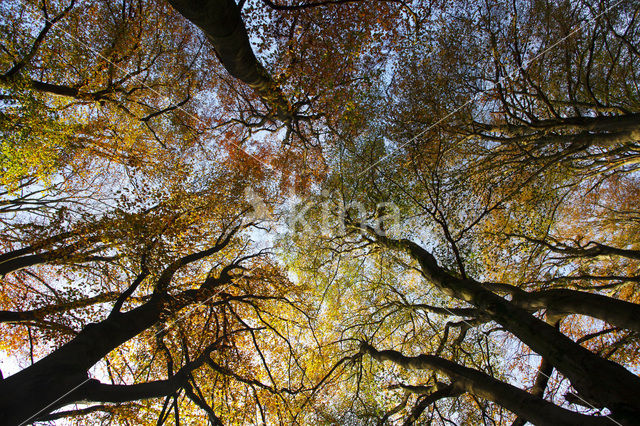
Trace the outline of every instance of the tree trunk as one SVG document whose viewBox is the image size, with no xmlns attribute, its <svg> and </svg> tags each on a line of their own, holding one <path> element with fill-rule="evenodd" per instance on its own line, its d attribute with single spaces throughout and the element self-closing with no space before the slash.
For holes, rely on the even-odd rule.
<svg viewBox="0 0 640 426">
<path fill-rule="evenodd" d="M 65 396 L 72 392 L 77 395 L 82 386 L 89 383 L 87 371 L 114 349 L 148 328 L 158 321 L 165 303 L 158 299 L 154 299 L 130 311 L 110 316 L 102 322 L 88 325 L 76 337 L 33 365 L 0 381 L 0 425 L 16 425 L 28 422 L 41 413 L 47 413 L 55 409 Z"/>
<path fill-rule="evenodd" d="M 456 386 L 476 396 L 492 401 L 537 425 L 562 426 L 562 425 L 571 426 L 581 425 L 586 426 L 600 426 L 610 424 L 611 420 L 584 415 L 572 412 L 516 387 L 496 379 L 483 372 L 462 366 L 446 359 L 431 355 L 421 355 L 413 357 L 405 356 L 399 352 L 392 350 L 379 351 L 364 342 L 361 347 L 361 351 L 380 361 L 388 360 L 408 369 L 429 369 L 446 375 L 454 381 Z"/>
<path fill-rule="evenodd" d="M 0 323 L 11 322 L 18 322 L 38 320 L 48 315 L 69 311 L 74 309 L 78 309 L 102 303 L 115 301 L 121 293 L 115 292 L 108 292 L 91 297 L 60 303 L 26 311 L 0 311 Z"/>
<path fill-rule="evenodd" d="M 123 300 L 128 296 L 138 281 L 144 279 L 146 273 L 142 273 L 128 290 L 122 293 L 111 312 L 106 319 L 98 323 L 88 325 L 74 338 L 31 366 L 5 379 L 0 382 L 0 425 L 10 425 L 26 423 L 41 414 L 46 414 L 62 405 L 83 399 L 83 391 L 88 390 L 92 385 L 95 390 L 95 381 L 89 379 L 87 375 L 88 370 L 113 350 L 158 322 L 166 311 L 176 313 L 186 306 L 206 299 L 214 287 L 231 281 L 230 271 L 237 267 L 237 263 L 232 263 L 223 268 L 218 277 L 210 276 L 196 289 L 190 289 L 171 296 L 167 294 L 166 289 L 175 273 L 182 267 L 211 255 L 225 248 L 241 226 L 237 226 L 224 237 L 220 237 L 214 246 L 202 251 L 190 254 L 176 260 L 163 270 L 155 283 L 153 296 L 145 303 L 124 313 L 119 311 Z M 163 385 L 159 382 L 137 390 L 152 392 Z"/>
<path fill-rule="evenodd" d="M 576 314 L 588 316 L 600 319 L 614 326 L 624 329 L 633 330 L 640 333 L 640 305 L 606 296 L 573 290 L 563 289 L 554 289 L 535 292 L 520 292 L 513 294 L 513 303 L 528 310 L 548 309 L 557 314 Z"/>
<path fill-rule="evenodd" d="M 370 235 L 374 236 L 379 243 L 389 248 L 405 252 L 418 262 L 425 277 L 449 296 L 463 300 L 477 307 L 551 363 L 554 367 L 568 378 L 577 391 L 588 399 L 599 401 L 613 412 L 616 419 L 624 420 L 633 424 L 640 418 L 640 379 L 621 366 L 598 356 L 577 344 L 550 325 L 534 317 L 530 313 L 507 300 L 483 288 L 482 283 L 472 280 L 455 277 L 439 266 L 433 255 L 418 245 L 408 240 L 395 240 L 377 234 L 372 227 L 360 228 Z"/>
<path fill-rule="evenodd" d="M 249 41 L 249 37 L 240 12 L 239 8 L 233 0 L 169 0 L 169 2 L 177 11 L 203 31 L 213 46 L 222 64 L 231 75 L 245 83 L 255 90 L 259 95 L 272 109 L 276 117 L 284 122 L 292 118 L 292 111 L 280 88 L 255 56 Z"/>
</svg>

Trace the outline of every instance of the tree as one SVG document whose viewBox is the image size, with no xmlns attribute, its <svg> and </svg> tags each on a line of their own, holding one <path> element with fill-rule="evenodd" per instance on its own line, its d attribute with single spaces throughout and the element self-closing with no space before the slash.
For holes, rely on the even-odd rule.
<svg viewBox="0 0 640 426">
<path fill-rule="evenodd" d="M 160 397 L 174 397 L 184 388 L 189 399 L 207 412 L 212 423 L 220 423 L 212 406 L 219 402 L 202 395 L 200 389 L 209 389 L 209 382 L 198 384 L 194 377 L 226 377 L 250 387 L 263 388 L 255 395 L 279 391 L 279 371 L 271 373 L 267 358 L 262 367 L 243 364 L 246 351 L 252 345 L 259 349 L 267 340 L 265 329 L 276 334 L 271 338 L 287 340 L 277 323 L 285 319 L 288 309 L 301 309 L 305 306 L 291 297 L 286 278 L 279 276 L 277 269 L 264 260 L 262 252 L 249 253 L 239 237 L 242 230 L 253 225 L 241 223 L 242 216 L 227 212 L 230 204 L 225 203 L 222 211 L 210 203 L 222 201 L 225 192 L 219 192 L 208 204 L 202 204 L 203 197 L 184 194 L 181 199 L 140 213 L 125 214 L 119 230 L 111 223 L 114 234 L 101 240 L 113 242 L 106 246 L 116 264 L 113 268 L 97 268 L 106 284 L 84 284 L 88 293 L 99 291 L 96 296 L 86 296 L 65 301 L 57 291 L 45 305 L 33 310 L 2 311 L 3 320 L 17 325 L 35 322 L 36 326 L 45 319 L 56 323 L 76 311 L 77 323 L 65 326 L 72 338 L 32 365 L 2 381 L 4 423 L 13 424 L 44 418 L 58 407 L 78 401 L 90 401 L 120 403 Z M 135 384 L 120 384 L 126 376 L 111 376 L 121 368 L 109 361 L 112 352 L 125 344 L 132 345 L 132 340 L 156 348 L 152 358 L 137 359 L 135 369 L 147 375 L 146 380 L 134 375 Z M 55 250 L 50 250 L 39 257 L 40 263 L 59 263 L 71 265 L 78 261 L 75 253 L 68 254 Z M 108 385 L 86 375 L 96 363 L 106 361 L 113 383 Z M 264 367 L 271 378 L 271 384 L 253 378 Z M 92 256 L 82 262 L 97 262 L 102 260 Z M 99 278 L 79 275 L 76 281 Z M 97 305 L 102 308 L 95 312 L 83 310 Z M 200 370 L 207 365 L 213 370 L 205 374 Z M 63 241 L 64 236 L 56 235 L 52 242 Z M 271 311 L 281 304 L 278 317 Z M 28 247 L 24 252 L 35 251 L 41 247 Z M 11 255 L 16 259 L 22 252 L 14 251 Z M 77 228 L 72 235 L 77 236 L 81 233 Z M 296 375 L 293 366 L 288 374 Z M 167 369 L 161 368 L 163 357 Z M 68 243 L 62 250 L 71 250 Z M 167 374 L 166 378 L 152 379 Z"/>
<path fill-rule="evenodd" d="M 587 388 L 602 392 L 602 383 L 595 379 L 601 367 L 571 377 L 570 368 L 528 339 L 527 333 L 543 336 L 552 352 L 563 345 L 552 334 L 570 346 L 560 352 L 586 366 L 590 363 L 583 355 L 626 376 L 630 386 L 637 386 L 637 377 L 609 359 L 634 370 L 636 324 L 625 321 L 637 311 L 635 244 L 625 237 L 635 234 L 634 208 L 628 204 L 636 187 L 633 162 L 637 94 L 628 86 L 635 76 L 634 44 L 619 35 L 637 32 L 635 19 L 616 22 L 604 3 L 582 9 L 566 4 L 526 3 L 504 7 L 495 4 L 471 5 L 471 12 L 453 5 L 433 45 L 408 52 L 390 86 L 373 92 L 362 102 L 387 105 L 387 117 L 369 116 L 351 133 L 340 133 L 343 144 L 334 165 L 334 176 L 323 189 L 339 201 L 329 210 L 351 219 L 352 232 L 327 238 L 314 234 L 298 242 L 302 265 L 320 251 L 324 256 L 307 271 L 312 277 L 352 276 L 333 281 L 336 293 L 369 294 L 358 275 L 382 275 L 365 300 L 347 309 L 356 319 L 340 337 L 347 348 L 378 360 L 388 360 L 414 373 L 408 378 L 396 368 L 363 367 L 354 377 L 358 406 L 347 409 L 356 415 L 381 421 L 402 416 L 415 420 L 429 409 L 430 418 L 464 423 L 461 406 L 477 405 L 479 412 L 472 422 L 509 420 L 500 406 L 517 414 L 516 423 L 556 424 L 564 414 L 550 412 L 563 406 L 567 424 L 603 423 L 604 418 L 578 418 L 569 404 L 580 404 L 586 414 L 607 406 L 616 422 L 635 424 L 637 401 L 604 402 L 614 391 L 594 397 Z M 547 397 L 556 405 L 527 413 L 517 400 L 532 397 L 509 387 L 523 378 L 509 378 L 508 369 L 532 368 L 486 338 L 507 332 L 507 348 L 517 339 L 518 356 L 541 355 L 539 372 L 531 381 L 536 408 Z M 595 70 L 575 69 L 573 60 L 558 64 L 554 45 L 569 58 L 586 57 L 599 42 L 612 49 L 598 54 L 599 69 L 611 70 L 608 80 L 596 89 L 594 81 L 604 77 Z M 385 228 L 377 225 L 383 203 L 393 202 L 408 219 L 404 224 Z M 377 408 L 359 384 L 366 382 L 377 389 Z M 363 259 L 355 276 L 344 258 Z M 424 284 L 404 283 L 417 268 Z M 389 267 L 384 258 L 391 257 L 398 266 Z M 365 340 L 359 350 L 350 340 Z M 432 287 L 442 290 L 438 297 L 432 295 Z M 482 57 L 483 46 L 489 46 L 489 54 Z M 434 317 L 444 316 L 440 327 Z M 369 369 L 369 380 L 361 370 Z M 380 254 L 380 247 L 392 253 Z"/>
<path fill-rule="evenodd" d="M 303 1 L 72 1 L 10 2 L 2 8 L 1 105 L 3 191 L 0 195 L 2 292 L 0 318 L 8 350 L 19 356 L 24 369 L 1 380 L 4 423 L 65 419 L 124 423 L 137 415 L 160 425 L 167 422 L 349 424 L 434 422 L 440 424 L 638 424 L 638 284 L 637 208 L 634 202 L 638 189 L 637 6 L 596 0 L 579 3 L 519 1 L 506 5 L 493 2 Z M 23 165 L 17 159 L 39 154 Z"/>
<path fill-rule="evenodd" d="M 257 92 L 272 108 L 276 117 L 283 121 L 291 120 L 293 116 L 292 108 L 285 98 L 277 84 L 257 59 L 250 45 L 249 37 L 240 13 L 240 9 L 236 3 L 230 0 L 216 1 L 190 1 L 174 0 L 170 3 L 186 18 L 202 29 L 214 48 L 217 56 L 227 71 L 234 77 L 246 84 Z"/>
<path fill-rule="evenodd" d="M 394 121 L 397 134 L 405 140 L 423 130 L 416 142 L 442 139 L 444 135 L 464 146 L 461 156 L 476 155 L 476 174 L 501 170 L 493 179 L 515 187 L 510 176 L 525 172 L 533 174 L 562 164 L 570 170 L 564 174 L 624 173 L 635 169 L 637 150 L 637 92 L 634 88 L 637 77 L 635 46 L 627 39 L 637 31 L 635 18 L 624 19 L 627 9 L 614 17 L 610 13 L 621 5 L 605 2 L 584 2 L 580 4 L 523 2 L 504 5 L 490 2 L 484 5 L 468 4 L 476 17 L 451 7 L 451 22 L 430 45 L 407 54 L 391 92 L 402 106 Z M 475 146 L 466 144 L 467 140 L 475 142 Z M 513 165 L 507 173 L 506 164 Z"/>
</svg>

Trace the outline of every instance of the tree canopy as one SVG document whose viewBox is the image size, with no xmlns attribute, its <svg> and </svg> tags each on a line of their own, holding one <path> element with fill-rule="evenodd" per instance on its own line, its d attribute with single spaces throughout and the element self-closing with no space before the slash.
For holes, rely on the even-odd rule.
<svg viewBox="0 0 640 426">
<path fill-rule="evenodd" d="M 640 418 L 640 3 L 624 0 L 405 1 L 401 0 L 5 0 L 0 6 L 0 424 L 48 424 L 344 424 L 639 425 Z"/>
</svg>

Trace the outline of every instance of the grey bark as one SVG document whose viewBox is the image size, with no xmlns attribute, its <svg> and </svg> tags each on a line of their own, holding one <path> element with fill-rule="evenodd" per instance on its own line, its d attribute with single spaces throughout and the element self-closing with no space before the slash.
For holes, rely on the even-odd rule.
<svg viewBox="0 0 640 426">
<path fill-rule="evenodd" d="M 257 59 L 250 44 L 248 33 L 241 16 L 240 9 L 233 0 L 169 0 L 170 4 L 183 16 L 202 30 L 214 48 L 221 63 L 231 75 L 253 88 L 258 94 L 271 108 L 275 116 L 282 121 L 289 121 L 292 117 L 292 111 L 280 88 L 261 63 Z"/>
</svg>

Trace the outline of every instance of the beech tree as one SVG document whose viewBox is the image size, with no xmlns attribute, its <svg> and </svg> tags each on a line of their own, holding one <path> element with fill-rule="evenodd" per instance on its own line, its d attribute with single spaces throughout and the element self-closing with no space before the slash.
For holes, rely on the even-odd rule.
<svg viewBox="0 0 640 426">
<path fill-rule="evenodd" d="M 2 311 L 2 321 L 12 329 L 28 324 L 40 338 L 62 338 L 64 343 L 29 367 L 2 380 L 3 423 L 16 424 L 79 414 L 82 410 L 48 415 L 59 407 L 75 402 L 126 403 L 152 398 L 167 397 L 164 408 L 151 406 L 144 408 L 164 422 L 169 412 L 177 418 L 182 406 L 177 397 L 183 389 L 190 401 L 206 412 L 211 423 L 220 424 L 221 402 L 235 391 L 233 384 L 216 391 L 215 381 L 229 379 L 256 390 L 254 403 L 261 404 L 261 393 L 276 394 L 284 387 L 292 395 L 311 386 L 307 377 L 297 384 L 292 382 L 297 366 L 288 371 L 288 380 L 279 385 L 281 374 L 264 356 L 262 367 L 241 360 L 253 344 L 258 352 L 271 338 L 264 337 L 266 329 L 287 346 L 288 336 L 306 305 L 289 292 L 290 284 L 265 257 L 266 253 L 259 251 L 249 252 L 243 230 L 255 224 L 241 221 L 245 213 L 228 212 L 232 204 L 213 205 L 228 197 L 219 185 L 209 204 L 202 204 L 203 196 L 188 195 L 140 213 L 122 213 L 122 222 L 100 223 L 93 226 L 110 228 L 111 235 L 98 234 L 99 245 L 92 247 L 88 255 L 74 251 L 74 243 L 65 241 L 66 235 L 56 235 L 46 243 L 63 245 L 61 249 L 33 246 L 7 253 L 5 284 L 15 283 L 18 291 L 5 292 L 5 296 L 18 296 L 21 288 L 26 290 L 25 299 L 10 309 Z M 74 280 L 71 294 L 51 281 L 57 274 L 47 273 L 26 287 L 28 277 L 10 279 L 21 270 L 13 263 L 32 268 L 39 264 L 61 265 L 67 280 Z M 105 383 L 86 375 L 98 362 L 105 363 L 111 383 Z M 287 417 L 287 408 L 274 401 L 264 413 Z M 79 263 L 94 265 L 91 273 L 74 273 L 68 268 Z M 124 344 L 149 348 L 149 352 L 118 353 Z M 248 414 L 242 407 L 234 406 L 230 415 L 239 416 Z M 265 383 L 259 379 L 261 367 L 270 379 Z M 32 352 L 36 345 L 35 357 L 42 350 L 36 342 L 31 341 Z M 88 230 L 83 239 L 88 245 L 93 241 Z M 293 346 L 288 346 L 294 360 L 299 356 Z M 288 331 L 279 328 L 281 320 L 288 324 Z M 73 237 L 81 237 L 81 230 L 74 228 Z M 171 399 L 175 407 L 167 412 L 167 404 Z M 31 296 L 40 287 L 41 297 Z M 96 256 L 106 250 L 111 256 Z M 24 307 L 41 305 L 33 310 Z"/>
<path fill-rule="evenodd" d="M 637 72 L 634 42 L 624 37 L 638 31 L 633 11 L 629 20 L 608 15 L 617 5 L 601 3 L 585 5 L 525 3 L 509 5 L 468 3 L 470 10 L 455 6 L 443 11 L 451 16 L 431 45 L 407 52 L 390 87 L 368 93 L 362 102 L 385 111 L 386 116 L 371 115 L 340 133 L 344 144 L 325 189 L 327 206 L 310 213 L 315 223 L 330 210 L 350 219 L 341 237 L 338 224 L 328 236 L 315 231 L 304 238 L 292 236 L 300 252 L 296 267 L 326 286 L 326 296 L 343 302 L 345 292 L 360 301 L 344 309 L 345 331 L 339 337 L 343 351 L 361 354 L 363 365 L 353 373 L 353 404 L 327 410 L 344 421 L 351 415 L 384 423 L 392 418 L 410 423 L 421 418 L 459 424 L 485 422 L 551 424 L 636 424 L 638 401 L 604 401 L 615 396 L 597 376 L 608 367 L 617 384 L 637 385 L 637 357 L 636 324 L 627 320 L 638 314 L 636 245 L 621 235 L 636 235 L 635 208 L 629 205 L 637 186 L 635 171 L 637 92 L 631 88 Z M 393 227 L 378 226 L 391 201 L 404 214 L 405 222 Z M 517 347 L 516 357 L 540 356 L 539 363 L 518 360 L 500 345 Z M 507 373 L 514 368 L 530 378 L 530 392 L 522 391 L 522 378 Z M 546 333 L 547 349 L 532 341 Z M 601 365 L 590 371 L 570 371 L 593 363 Z M 392 362 L 395 366 L 369 364 L 368 359 Z M 573 368 L 564 363 L 580 360 Z"/>
<path fill-rule="evenodd" d="M 637 375 L 640 333 L 637 158 L 640 136 L 638 80 L 638 5 L 623 1 L 410 2 L 223 0 L 115 1 L 7 1 L 0 9 L 3 38 L 0 48 L 0 246 L 2 351 L 13 360 L 0 382 L 0 422 L 10 424 L 65 422 L 146 423 L 415 424 L 638 424 L 640 381 Z"/>
</svg>

